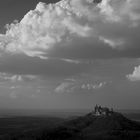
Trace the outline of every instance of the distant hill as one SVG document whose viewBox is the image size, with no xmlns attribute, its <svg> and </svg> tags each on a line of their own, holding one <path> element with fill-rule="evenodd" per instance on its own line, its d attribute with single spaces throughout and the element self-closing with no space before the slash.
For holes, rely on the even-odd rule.
<svg viewBox="0 0 140 140">
<path fill-rule="evenodd" d="M 47 140 L 97 140 L 95 139 L 104 140 L 136 140 L 140 139 L 140 125 L 138 122 L 132 121 L 126 118 L 121 114 L 116 112 L 115 112 L 108 116 L 106 115 L 100 115 L 98 116 L 92 113 L 90 113 L 84 116 L 82 116 L 72 120 L 64 122 L 62 125 L 50 131 L 47 135 Z"/>
</svg>

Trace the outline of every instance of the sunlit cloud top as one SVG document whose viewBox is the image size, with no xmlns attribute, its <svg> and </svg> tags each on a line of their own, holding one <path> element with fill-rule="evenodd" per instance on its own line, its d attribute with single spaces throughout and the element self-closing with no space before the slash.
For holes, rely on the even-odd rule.
<svg viewBox="0 0 140 140">
<path fill-rule="evenodd" d="M 84 50 L 88 50 L 88 47 L 91 49 L 91 45 L 95 50 L 98 49 L 107 48 L 111 49 L 116 49 L 120 51 L 133 47 L 137 49 L 139 41 L 137 33 L 134 39 L 134 33 L 138 32 L 140 19 L 140 0 L 103 0 L 99 3 L 92 0 L 63 0 L 54 4 L 38 3 L 35 9 L 28 12 L 23 18 L 20 22 L 16 21 L 13 23 L 7 26 L 7 30 L 5 34 L 0 34 L 0 49 L 13 54 L 22 53 L 32 57 L 36 56 L 42 59 L 47 59 L 50 55 L 54 57 L 61 55 L 61 54 L 57 55 L 57 51 L 60 49 L 64 49 L 66 50 L 72 48 L 72 50 L 79 49 L 80 47 Z M 88 42 L 88 46 L 81 46 L 83 40 Z M 78 53 L 76 57 L 78 58 Z M 79 56 L 80 57 L 84 56 Z"/>
</svg>

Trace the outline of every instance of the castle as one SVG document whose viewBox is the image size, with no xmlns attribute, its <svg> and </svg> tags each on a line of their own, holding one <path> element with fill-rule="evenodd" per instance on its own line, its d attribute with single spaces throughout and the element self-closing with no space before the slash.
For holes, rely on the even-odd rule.
<svg viewBox="0 0 140 140">
<path fill-rule="evenodd" d="M 93 114 L 97 116 L 105 115 L 108 116 L 114 113 L 113 109 L 110 109 L 106 107 L 103 107 L 96 105 L 94 108 Z"/>
</svg>

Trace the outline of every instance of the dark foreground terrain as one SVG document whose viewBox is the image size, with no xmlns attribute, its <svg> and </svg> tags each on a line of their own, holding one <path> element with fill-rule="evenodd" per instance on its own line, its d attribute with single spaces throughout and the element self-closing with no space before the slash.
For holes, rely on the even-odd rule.
<svg viewBox="0 0 140 140">
<path fill-rule="evenodd" d="M 102 115 L 98 116 L 91 113 L 88 114 L 80 117 L 65 119 L 55 118 L 49 117 L 51 118 L 41 117 L 21 117 L 5 118 L 1 118 L 0 121 L 0 140 L 140 140 L 140 123 L 135 121 L 130 120 L 123 116 L 122 114 L 114 112 L 110 115 Z"/>
</svg>

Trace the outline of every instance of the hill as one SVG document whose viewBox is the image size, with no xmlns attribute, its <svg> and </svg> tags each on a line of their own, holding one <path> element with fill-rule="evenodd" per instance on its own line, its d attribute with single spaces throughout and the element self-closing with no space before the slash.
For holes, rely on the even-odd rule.
<svg viewBox="0 0 140 140">
<path fill-rule="evenodd" d="M 64 122 L 62 125 L 50 131 L 47 135 L 47 140 L 94 140 L 133 140 L 137 139 L 136 140 L 140 139 L 140 123 L 130 120 L 125 117 L 121 114 L 116 112 L 112 112 L 109 114 L 103 114 L 97 115 L 96 113 L 92 112 L 84 116 L 79 117 L 75 119 Z"/>
<path fill-rule="evenodd" d="M 34 127 L 29 129 L 31 131 L 25 131 L 21 133 L 19 132 L 13 136 L 14 135 L 9 135 L 4 139 L 1 140 L 140 140 L 140 123 L 135 121 L 133 121 L 123 116 L 121 113 L 115 112 L 112 109 L 104 108 L 100 106 L 96 106 L 94 111 L 91 112 L 83 116 L 65 119 L 59 120 L 61 119 L 54 119 L 48 118 L 45 122 L 49 125 L 44 125 L 43 129 L 38 127 L 38 129 Z M 42 124 L 40 125 L 43 125 L 43 121 Z"/>
</svg>

